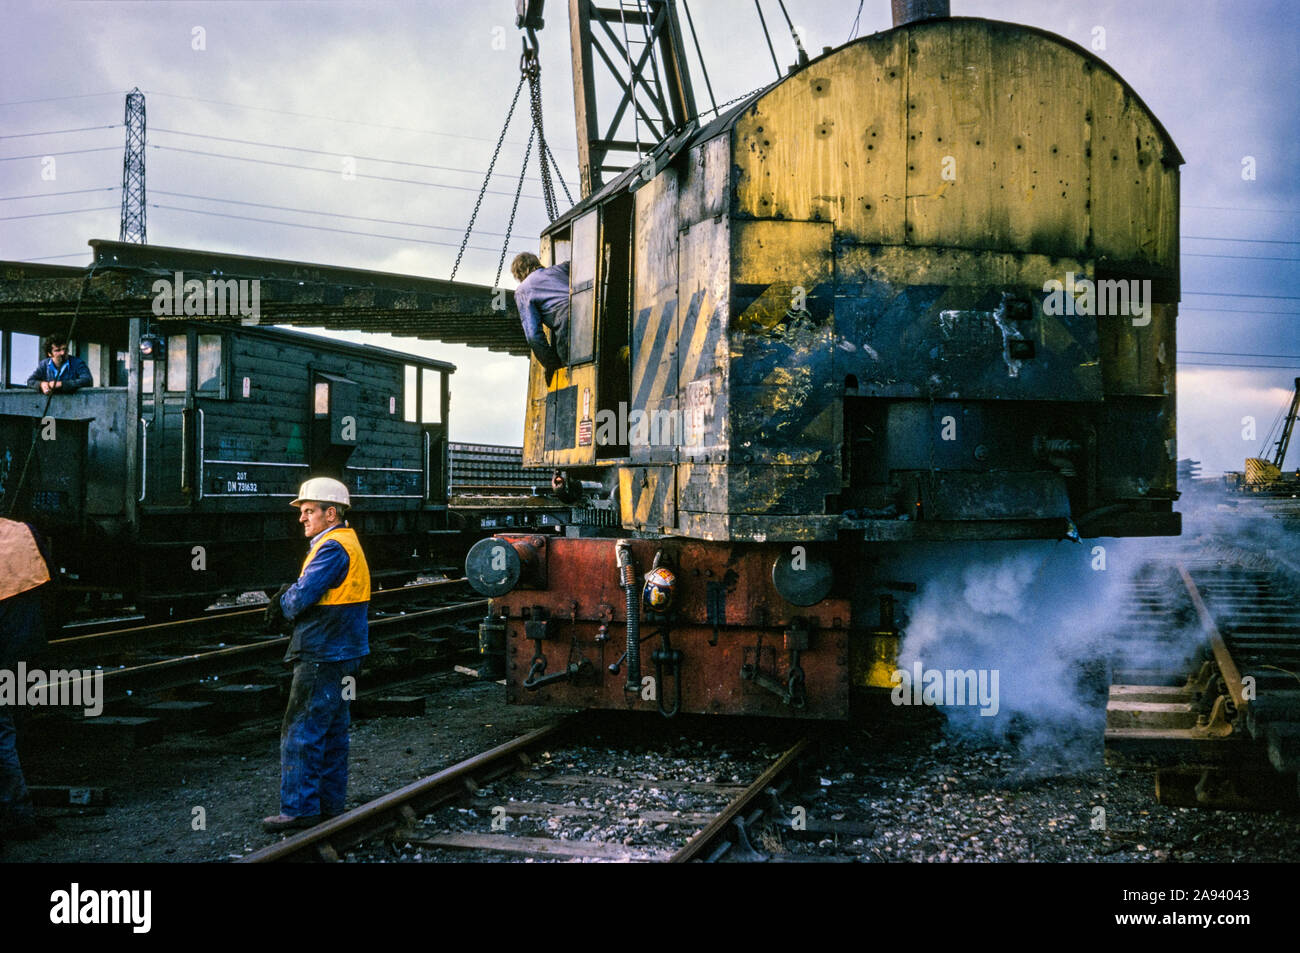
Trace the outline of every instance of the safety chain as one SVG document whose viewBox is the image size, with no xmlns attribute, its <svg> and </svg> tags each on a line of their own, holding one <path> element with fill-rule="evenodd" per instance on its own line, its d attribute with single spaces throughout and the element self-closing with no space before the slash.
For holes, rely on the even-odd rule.
<svg viewBox="0 0 1300 953">
<path fill-rule="evenodd" d="M 527 77 L 525 72 L 521 76 L 499 138 L 497 142 L 466 230 L 450 275 L 450 279 L 454 280 L 459 267 L 477 216 L 490 181 L 494 167 L 506 137 L 513 114 L 515 109 L 524 83 Z M 516 196 L 516 208 L 518 201 L 518 196 Z"/>
<path fill-rule="evenodd" d="M 721 110 L 728 106 L 742 101 L 769 87 L 766 86 L 760 86 L 738 96 L 717 105 L 706 111 L 713 113 L 715 117 L 720 115 Z M 695 118 L 699 119 L 699 113 Z"/>
</svg>

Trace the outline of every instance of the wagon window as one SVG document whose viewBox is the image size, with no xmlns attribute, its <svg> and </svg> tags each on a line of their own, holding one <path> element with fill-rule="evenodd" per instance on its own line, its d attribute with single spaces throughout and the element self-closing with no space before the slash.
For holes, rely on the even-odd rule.
<svg viewBox="0 0 1300 953">
<path fill-rule="evenodd" d="M 155 379 L 155 361 L 151 359 L 144 359 L 140 361 L 141 371 L 141 394 L 147 399 L 153 399 L 156 384 Z"/>
<path fill-rule="evenodd" d="M 167 340 L 167 358 L 166 387 L 167 391 L 182 391 L 186 390 L 188 371 L 188 339 L 186 334 L 171 335 Z"/>
<path fill-rule="evenodd" d="M 404 370 L 403 411 L 403 419 L 407 422 L 418 422 L 418 409 L 417 394 L 418 380 L 417 376 L 418 370 L 415 365 L 405 365 Z"/>
<path fill-rule="evenodd" d="M 94 380 L 103 381 L 103 360 L 104 348 L 102 344 L 97 342 L 91 342 L 83 344 L 79 342 L 79 356 L 82 356 L 90 371 Z"/>
<path fill-rule="evenodd" d="M 562 237 L 558 235 L 552 238 L 552 251 L 549 256 L 548 266 L 571 260 L 572 256 L 571 245 L 571 241 L 568 236 L 568 231 L 566 230 Z"/>
<path fill-rule="evenodd" d="M 13 333 L 10 338 L 10 366 L 8 386 L 24 386 L 29 375 L 43 356 L 39 346 L 40 342 L 38 336 L 19 333 Z"/>
<path fill-rule="evenodd" d="M 218 335 L 199 334 L 198 339 L 197 362 L 197 391 L 217 391 L 221 390 L 222 337 Z"/>
<path fill-rule="evenodd" d="M 437 371 L 429 368 L 424 368 L 420 370 L 422 374 L 421 403 L 421 423 L 439 423 L 441 419 L 440 406 L 441 388 L 439 384 Z"/>
<path fill-rule="evenodd" d="M 598 213 L 593 211 L 576 220 L 573 228 L 572 257 L 570 268 L 570 302 L 569 361 L 570 365 L 592 361 L 594 354 L 594 310 L 597 245 Z"/>
<path fill-rule="evenodd" d="M 127 386 L 128 380 L 128 370 L 129 370 L 126 350 L 119 349 L 114 351 L 114 358 L 111 373 L 111 377 L 110 386 L 121 387 Z"/>
</svg>

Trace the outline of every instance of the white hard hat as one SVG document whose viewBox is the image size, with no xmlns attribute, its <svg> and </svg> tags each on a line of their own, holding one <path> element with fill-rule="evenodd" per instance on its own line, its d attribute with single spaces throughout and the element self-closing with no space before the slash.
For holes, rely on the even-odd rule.
<svg viewBox="0 0 1300 953">
<path fill-rule="evenodd" d="M 297 506 L 304 502 L 315 502 L 339 504 L 345 506 L 350 506 L 350 497 L 347 487 L 340 481 L 325 477 L 310 478 L 301 485 L 298 496 L 290 505 Z"/>
</svg>

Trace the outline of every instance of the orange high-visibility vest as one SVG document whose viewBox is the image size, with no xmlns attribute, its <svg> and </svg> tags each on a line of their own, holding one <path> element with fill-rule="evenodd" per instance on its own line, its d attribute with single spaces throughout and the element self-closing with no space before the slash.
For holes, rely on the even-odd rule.
<svg viewBox="0 0 1300 953">
<path fill-rule="evenodd" d="M 27 591 L 50 581 L 50 573 L 31 532 L 24 523 L 0 518 L 0 599 L 7 599 Z"/>
<path fill-rule="evenodd" d="M 311 548 L 302 565 L 302 575 L 323 544 L 332 540 L 337 542 L 343 547 L 349 558 L 348 574 L 340 585 L 327 591 L 317 605 L 344 605 L 369 602 L 371 587 L 368 567 L 358 539 L 354 530 L 344 526 L 323 534 Z"/>
</svg>

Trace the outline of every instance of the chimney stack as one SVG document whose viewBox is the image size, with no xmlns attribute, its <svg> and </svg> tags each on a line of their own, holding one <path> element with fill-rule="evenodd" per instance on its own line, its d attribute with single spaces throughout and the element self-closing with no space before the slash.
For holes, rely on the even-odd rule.
<svg viewBox="0 0 1300 953">
<path fill-rule="evenodd" d="M 899 27 L 917 21 L 938 18 L 945 18 L 950 16 L 950 7 L 949 0 L 891 0 L 893 23 L 894 27 Z"/>
</svg>

